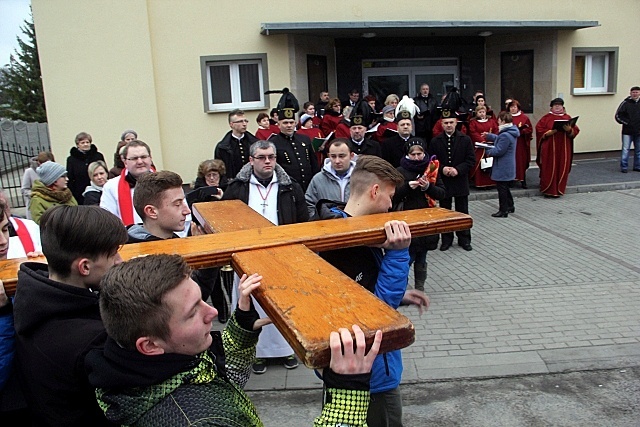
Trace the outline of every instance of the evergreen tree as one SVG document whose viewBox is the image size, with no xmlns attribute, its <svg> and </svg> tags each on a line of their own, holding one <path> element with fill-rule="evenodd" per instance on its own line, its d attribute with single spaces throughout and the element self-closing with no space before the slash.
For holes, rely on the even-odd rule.
<svg viewBox="0 0 640 427">
<path fill-rule="evenodd" d="M 5 98 L 7 98 L 2 89 L 3 88 L 4 88 L 6 84 L 6 80 L 5 75 L 7 71 L 8 67 L 4 67 L 0 68 L 0 111 L 4 110 L 3 109 L 8 107 L 9 103 L 9 101 Z M 0 113 L 0 117 L 2 116 Z"/>
<path fill-rule="evenodd" d="M 17 36 L 19 48 L 15 50 L 16 55 L 11 55 L 10 62 L 4 71 L 0 99 L 7 103 L 7 107 L 0 107 L 0 117 L 5 117 L 16 120 L 21 120 L 29 122 L 47 122 L 42 81 L 36 39 L 35 27 L 32 14 L 20 29 L 25 36 L 26 42 Z"/>
</svg>

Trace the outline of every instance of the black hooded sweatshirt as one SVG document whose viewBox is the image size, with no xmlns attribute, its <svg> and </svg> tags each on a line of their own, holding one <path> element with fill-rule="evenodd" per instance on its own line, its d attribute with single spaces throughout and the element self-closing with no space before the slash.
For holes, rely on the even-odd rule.
<svg viewBox="0 0 640 427">
<path fill-rule="evenodd" d="M 94 388 L 90 387 L 84 366 L 85 356 L 91 349 L 103 347 L 107 336 L 100 317 L 97 292 L 64 284 L 49 279 L 47 265 L 39 263 L 29 262 L 21 264 L 18 276 L 18 282 L 14 304 L 14 321 L 16 332 L 16 353 L 21 383 L 35 425 L 52 426 L 101 426 L 110 425 L 97 405 Z"/>
</svg>

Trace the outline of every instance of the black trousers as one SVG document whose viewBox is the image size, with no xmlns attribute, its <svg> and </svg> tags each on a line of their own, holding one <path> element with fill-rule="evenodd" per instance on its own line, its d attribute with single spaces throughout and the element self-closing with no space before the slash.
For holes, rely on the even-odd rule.
<svg viewBox="0 0 640 427">
<path fill-rule="evenodd" d="M 507 212 L 514 208 L 514 203 L 513 198 L 510 191 L 509 184 L 510 186 L 510 181 L 497 181 L 497 187 L 499 202 L 499 212 Z"/>
<path fill-rule="evenodd" d="M 439 207 L 451 210 L 452 208 L 452 202 L 455 201 L 455 211 L 463 213 L 468 214 L 468 196 L 459 196 L 451 198 L 452 197 L 440 199 Z M 471 235 L 470 230 L 462 230 L 460 231 L 456 231 L 456 235 L 458 239 L 458 244 L 465 244 L 471 242 Z M 451 244 L 453 241 L 453 233 L 442 233 L 442 243 L 447 243 Z"/>
</svg>

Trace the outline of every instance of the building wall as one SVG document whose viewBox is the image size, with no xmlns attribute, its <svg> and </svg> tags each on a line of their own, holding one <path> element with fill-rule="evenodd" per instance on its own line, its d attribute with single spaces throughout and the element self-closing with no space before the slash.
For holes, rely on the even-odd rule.
<svg viewBox="0 0 640 427">
<path fill-rule="evenodd" d="M 637 72 L 640 67 L 640 57 L 635 53 L 637 41 L 626 33 L 624 29 L 635 27 L 636 15 L 640 12 L 640 2 L 628 2 L 623 0 L 604 3 L 585 1 L 562 2 L 565 7 L 573 9 L 571 19 L 598 20 L 600 27 L 571 31 L 558 31 L 557 35 L 551 34 L 511 41 L 498 37 L 487 37 L 487 76 L 494 73 L 499 76 L 500 52 L 519 49 L 534 49 L 535 68 L 534 73 L 535 120 L 539 118 L 549 110 L 548 102 L 556 96 L 563 97 L 568 114 L 581 116 L 578 125 L 582 132 L 576 140 L 575 152 L 586 152 L 616 150 L 620 150 L 620 125 L 616 123 L 613 117 L 617 106 L 628 94 L 631 86 L 640 84 L 640 78 Z M 613 94 L 590 95 L 571 95 L 571 55 L 573 47 L 618 47 L 617 85 Z M 490 83 L 487 77 L 487 90 L 491 99 L 499 95 L 500 85 L 499 79 Z"/>
<path fill-rule="evenodd" d="M 550 95 L 557 93 L 555 80 L 556 72 L 556 56 L 557 32 L 550 32 L 530 34 L 526 37 L 498 36 L 487 37 L 486 50 L 486 94 L 494 111 L 499 111 L 504 101 L 501 94 L 501 53 L 510 51 L 533 50 L 534 60 L 534 82 L 533 87 L 534 113 L 528 115 L 534 125 L 540 117 L 549 111 L 549 101 L 554 98 Z M 532 149 L 535 150 L 535 143 Z"/>
<path fill-rule="evenodd" d="M 110 162 L 122 131 L 132 128 L 137 130 L 142 138 L 151 145 L 152 153 L 157 164 L 163 164 L 163 155 L 160 145 L 160 133 L 154 65 L 146 2 L 131 2 L 127 8 L 112 7 L 106 2 L 88 2 L 78 1 L 60 2 L 34 1 L 33 5 L 45 97 L 53 152 L 62 164 L 74 142 L 74 136 L 82 130 L 92 134 L 95 144 Z"/>
<path fill-rule="evenodd" d="M 331 53 L 333 46 L 330 38 L 260 35 L 260 23 L 267 22 L 418 20 L 599 20 L 601 28 L 564 32 L 558 34 L 557 67 L 551 66 L 551 78 L 542 74 L 536 88 L 542 98 L 549 85 L 551 89 L 546 98 L 561 92 L 566 95 L 569 114 L 581 114 L 580 124 L 583 132 L 576 145 L 577 152 L 619 148 L 619 128 L 612 120 L 613 111 L 637 79 L 640 57 L 632 51 L 634 38 L 621 34 L 621 29 L 633 27 L 640 8 L 640 2 L 585 0 L 544 0 L 519 4 L 517 8 L 496 10 L 495 1 L 479 0 L 471 5 L 465 1 L 451 1 L 444 7 L 428 6 L 417 0 L 402 1 L 391 6 L 383 0 L 370 0 L 310 2 L 302 7 L 283 0 L 272 0 L 267 4 L 199 0 L 31 0 L 38 39 L 53 150 L 60 157 L 66 156 L 77 131 L 89 131 L 102 152 L 110 158 L 122 130 L 133 127 L 151 145 L 155 162 L 159 167 L 176 171 L 187 181 L 194 178 L 199 161 L 211 157 L 214 145 L 229 128 L 226 113 L 205 113 L 203 109 L 200 56 L 248 53 L 267 53 L 270 89 L 290 87 L 303 103 L 306 99 L 306 53 L 328 54 L 330 91 L 334 94 L 338 80 L 345 77 L 336 73 Z M 606 96 L 570 97 L 569 90 L 571 46 L 620 46 L 620 56 L 617 94 Z M 254 111 L 249 114 L 251 131 L 256 129 Z M 279 95 L 271 95 L 269 108 L 277 103 Z M 496 95 L 489 91 L 488 95 L 495 108 Z M 491 60 L 487 57 L 487 77 Z"/>
<path fill-rule="evenodd" d="M 291 41 L 292 57 L 295 59 L 291 62 L 293 66 L 291 70 L 292 84 L 290 88 L 300 102 L 302 109 L 302 104 L 309 100 L 316 102 L 319 98 L 319 93 L 308 94 L 307 67 L 307 55 L 318 55 L 327 57 L 327 89 L 332 97 L 337 93 L 336 68 L 336 58 L 333 38 L 327 38 L 304 36 L 290 37 Z"/>
</svg>

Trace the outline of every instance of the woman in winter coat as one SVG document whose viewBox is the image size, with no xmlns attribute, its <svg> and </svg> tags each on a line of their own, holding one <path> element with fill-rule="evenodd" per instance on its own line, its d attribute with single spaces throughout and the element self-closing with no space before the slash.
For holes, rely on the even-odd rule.
<svg viewBox="0 0 640 427">
<path fill-rule="evenodd" d="M 499 199 L 499 211 L 493 214 L 492 217 L 508 217 L 508 213 L 515 212 L 514 202 L 509 187 L 510 181 L 515 180 L 516 168 L 515 159 L 517 138 L 520 134 L 518 127 L 513 125 L 511 112 L 501 111 L 498 116 L 499 134 L 485 133 L 484 136 L 489 141 L 494 141 L 494 147 L 485 151 L 486 157 L 493 157 L 493 163 L 491 177 L 497 183 L 497 187 Z"/>
<path fill-rule="evenodd" d="M 30 210 L 33 221 L 38 224 L 43 213 L 49 208 L 60 205 L 77 206 L 77 203 L 71 192 L 67 186 L 68 181 L 67 172 L 63 166 L 52 161 L 47 161 L 38 167 L 36 171 L 38 173 L 39 179 L 35 181 L 32 189 Z"/>
<path fill-rule="evenodd" d="M 397 187 L 393 200 L 393 205 L 396 210 L 402 202 L 402 210 L 423 209 L 429 207 L 427 196 L 440 201 L 445 195 L 446 191 L 442 179 L 438 175 L 435 184 L 429 182 L 425 176 L 425 172 L 430 160 L 424 148 L 422 139 L 414 137 L 409 139 L 405 144 L 405 156 L 401 160 L 401 166 L 397 169 L 405 177 L 405 182 Z M 424 286 L 427 276 L 427 263 L 426 259 L 428 251 L 436 249 L 439 241 L 439 234 L 414 238 L 409 248 L 410 258 L 410 263 L 415 263 L 414 269 L 415 289 L 424 291 Z"/>
<path fill-rule="evenodd" d="M 96 146 L 92 144 L 92 139 L 91 135 L 85 132 L 80 132 L 75 138 L 75 146 L 70 149 L 70 155 L 67 159 L 68 187 L 79 204 L 83 204 L 84 199 L 83 194 L 86 188 L 90 183 L 90 179 L 87 172 L 90 163 L 100 160 L 104 161 L 104 155 L 98 151 Z"/>
<path fill-rule="evenodd" d="M 89 164 L 88 169 L 88 175 L 90 179 L 90 183 L 86 188 L 83 194 L 84 199 L 83 204 L 86 205 L 99 205 L 104 184 L 108 181 L 108 171 L 106 163 L 101 160 Z"/>
</svg>

